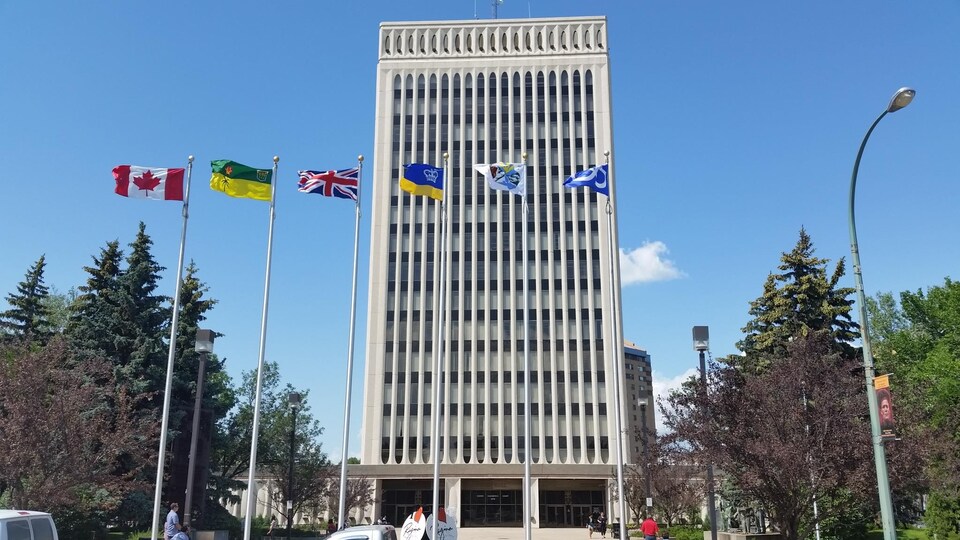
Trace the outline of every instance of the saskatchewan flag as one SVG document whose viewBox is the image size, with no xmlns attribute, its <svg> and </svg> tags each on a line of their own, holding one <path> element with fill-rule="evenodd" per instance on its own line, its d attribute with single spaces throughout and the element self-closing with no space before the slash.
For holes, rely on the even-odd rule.
<svg viewBox="0 0 960 540">
<path fill-rule="evenodd" d="M 245 198 L 266 201 L 271 201 L 271 191 L 272 169 L 256 169 L 228 160 L 215 160 L 211 162 L 212 174 L 210 185 L 212 190 L 222 192 L 232 197 Z"/>
</svg>

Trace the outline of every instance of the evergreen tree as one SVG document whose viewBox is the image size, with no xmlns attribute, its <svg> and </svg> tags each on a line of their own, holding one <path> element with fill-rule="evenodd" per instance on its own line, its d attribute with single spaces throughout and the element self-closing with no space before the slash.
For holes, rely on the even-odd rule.
<svg viewBox="0 0 960 540">
<path fill-rule="evenodd" d="M 118 325 L 121 318 L 120 308 L 122 292 L 119 281 L 123 254 L 119 247 L 119 241 L 113 240 L 101 249 L 99 256 L 93 256 L 93 266 L 83 267 L 88 276 L 86 283 L 78 288 L 80 293 L 75 300 L 67 326 L 66 332 L 72 346 L 79 356 L 86 358 L 95 357 L 102 357 L 114 362 L 118 354 Z"/>
<path fill-rule="evenodd" d="M 49 288 L 44 284 L 43 277 L 46 256 L 42 255 L 27 272 L 24 280 L 18 284 L 16 293 L 9 294 L 6 299 L 11 307 L 0 314 L 0 329 L 3 333 L 5 338 L 13 338 L 28 341 L 37 341 L 44 344 L 53 333 L 46 301 L 49 295 Z"/>
<path fill-rule="evenodd" d="M 801 227 L 799 239 L 793 250 L 782 254 L 779 274 L 771 273 L 765 281 L 763 295 L 751 302 L 749 314 L 753 317 L 742 330 L 747 336 L 736 345 L 745 353 L 744 357 L 731 356 L 727 361 L 749 371 L 761 372 L 769 367 L 770 358 L 784 357 L 789 341 L 820 331 L 829 332 L 842 356 L 848 359 L 855 357 L 856 351 L 850 343 L 859 336 L 858 326 L 852 319 L 850 313 L 853 301 L 848 298 L 855 290 L 837 286 L 845 271 L 844 260 L 840 259 L 832 273 L 828 276 L 827 267 L 829 260 L 814 257 L 814 247 L 809 235 Z"/>
<path fill-rule="evenodd" d="M 163 305 L 168 299 L 155 293 L 162 268 L 155 261 L 150 251 L 153 242 L 146 233 L 144 224 L 140 223 L 137 236 L 131 244 L 126 269 L 120 269 L 124 258 L 118 241 L 109 242 L 94 259 L 94 266 L 84 268 L 89 275 L 86 284 L 81 287 L 66 330 L 75 351 L 76 361 L 100 357 L 108 360 L 112 368 L 112 377 L 137 398 L 136 411 L 141 417 L 157 421 L 160 417 L 166 373 L 167 347 L 164 338 L 170 310 Z M 134 475 L 138 481 L 149 482 L 155 475 L 155 462 L 132 453 L 120 457 L 115 473 L 119 475 Z M 145 492 L 129 492 L 119 506 L 118 512 L 127 522 L 149 524 L 149 506 L 142 504 Z M 157 449 L 158 433 L 143 441 L 144 447 Z M 104 406 L 117 407 L 116 403 L 108 401 Z"/>
<path fill-rule="evenodd" d="M 119 307 L 122 317 L 118 322 L 119 334 L 117 338 L 118 349 L 116 358 L 120 379 L 130 386 L 131 391 L 145 393 L 154 392 L 152 407 L 158 408 L 162 402 L 160 391 L 164 388 L 168 348 L 164 337 L 169 328 L 170 310 L 164 306 L 169 297 L 155 294 L 158 284 L 160 272 L 164 269 L 155 260 L 150 251 L 153 242 L 145 232 L 145 225 L 141 221 L 136 238 L 130 245 L 131 251 L 127 259 L 127 270 L 118 278 L 122 302 Z"/>
<path fill-rule="evenodd" d="M 209 288 L 197 277 L 198 270 L 192 260 L 186 269 L 180 292 L 180 314 L 178 320 L 177 342 L 170 410 L 170 427 L 174 448 L 189 448 L 192 432 L 192 417 L 197 389 L 196 383 L 199 365 L 199 356 L 195 349 L 196 332 L 206 318 L 205 314 L 216 305 L 217 300 L 204 297 Z M 236 398 L 231 379 L 224 369 L 224 362 L 214 354 L 206 358 L 202 405 L 201 422 L 210 422 L 209 426 L 216 430 L 219 423 L 236 404 Z M 203 520 L 203 525 L 208 525 L 207 516 L 200 515 L 203 503 L 208 509 L 208 516 L 218 497 L 209 497 L 206 502 L 194 496 L 193 521 L 197 523 L 199 515 Z M 173 500 L 182 496 L 186 478 L 170 478 L 166 499 Z M 189 466 L 188 452 L 174 452 L 171 471 L 186 471 Z M 198 456 L 206 455 L 205 449 L 216 436 L 215 432 L 205 439 L 206 430 L 201 423 Z M 202 482 L 202 468 L 197 473 L 196 482 Z"/>
</svg>

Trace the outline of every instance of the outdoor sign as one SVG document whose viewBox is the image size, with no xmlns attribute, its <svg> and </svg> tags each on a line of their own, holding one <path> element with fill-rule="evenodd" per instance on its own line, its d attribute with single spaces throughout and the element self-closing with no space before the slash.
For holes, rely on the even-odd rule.
<svg viewBox="0 0 960 540">
<path fill-rule="evenodd" d="M 896 439 L 895 424 L 892 401 L 892 396 L 889 385 L 889 375 L 874 376 L 874 385 L 877 404 L 881 438 L 884 440 L 892 440 Z"/>
<path fill-rule="evenodd" d="M 447 514 L 442 506 L 435 515 L 431 516 L 427 523 L 426 531 L 430 540 L 457 540 L 457 530 L 455 517 Z M 435 526 L 435 516 L 439 516 L 439 527 Z"/>
<path fill-rule="evenodd" d="M 426 528 L 426 520 L 421 506 L 414 513 L 407 517 L 400 531 L 400 540 L 421 540 Z"/>
</svg>

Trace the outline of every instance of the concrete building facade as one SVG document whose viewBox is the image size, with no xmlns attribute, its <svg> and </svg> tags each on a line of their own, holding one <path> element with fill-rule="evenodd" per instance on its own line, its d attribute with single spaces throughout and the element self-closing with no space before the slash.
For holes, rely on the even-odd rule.
<svg viewBox="0 0 960 540">
<path fill-rule="evenodd" d="M 434 442 L 441 446 L 441 502 L 464 526 L 522 526 L 524 447 L 529 434 L 531 445 L 533 527 L 582 526 L 584 516 L 596 509 L 615 515 L 610 489 L 618 444 L 630 456 L 633 438 L 616 433 L 614 363 L 619 361 L 619 271 L 608 245 L 618 246 L 616 226 L 608 228 L 608 199 L 585 188 L 564 189 L 561 182 L 576 172 L 605 161 L 605 152 L 613 150 L 606 18 L 575 18 L 383 23 L 380 31 L 373 185 L 361 465 L 351 467 L 351 474 L 374 479 L 377 503 L 370 514 L 398 523 L 419 506 L 431 512 Z M 437 201 L 398 190 L 404 163 L 444 164 L 443 154 L 449 154 L 446 195 L 448 249 L 446 279 L 440 284 L 440 210 Z M 521 196 L 489 189 L 473 168 L 477 163 L 527 163 L 527 266 L 523 267 Z M 444 346 L 442 377 L 434 373 L 434 329 L 440 286 L 445 287 L 442 323 Z M 524 385 L 530 381 L 532 432 L 525 434 Z M 442 413 L 440 441 L 433 441 L 434 414 Z M 529 343 L 530 372 L 524 370 L 524 343 Z M 441 407 L 434 404 L 435 384 L 442 384 Z M 621 391 L 623 412 L 628 411 L 631 392 Z M 524 327 L 524 288 L 527 293 L 529 325 Z"/>
</svg>

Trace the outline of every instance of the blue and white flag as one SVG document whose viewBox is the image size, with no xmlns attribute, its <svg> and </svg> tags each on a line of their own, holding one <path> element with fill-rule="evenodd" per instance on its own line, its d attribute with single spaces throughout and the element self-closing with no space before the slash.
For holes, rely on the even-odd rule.
<svg viewBox="0 0 960 540">
<path fill-rule="evenodd" d="M 563 186 L 569 188 L 584 187 L 588 187 L 594 191 L 609 196 L 608 169 L 608 164 L 603 165 L 596 166 L 577 173 L 564 181 Z"/>
<path fill-rule="evenodd" d="M 521 163 L 496 163 L 487 165 L 475 165 L 475 169 L 485 176 L 488 186 L 492 189 L 509 191 L 510 193 L 524 195 L 526 190 L 526 177 L 525 164 Z"/>
</svg>

